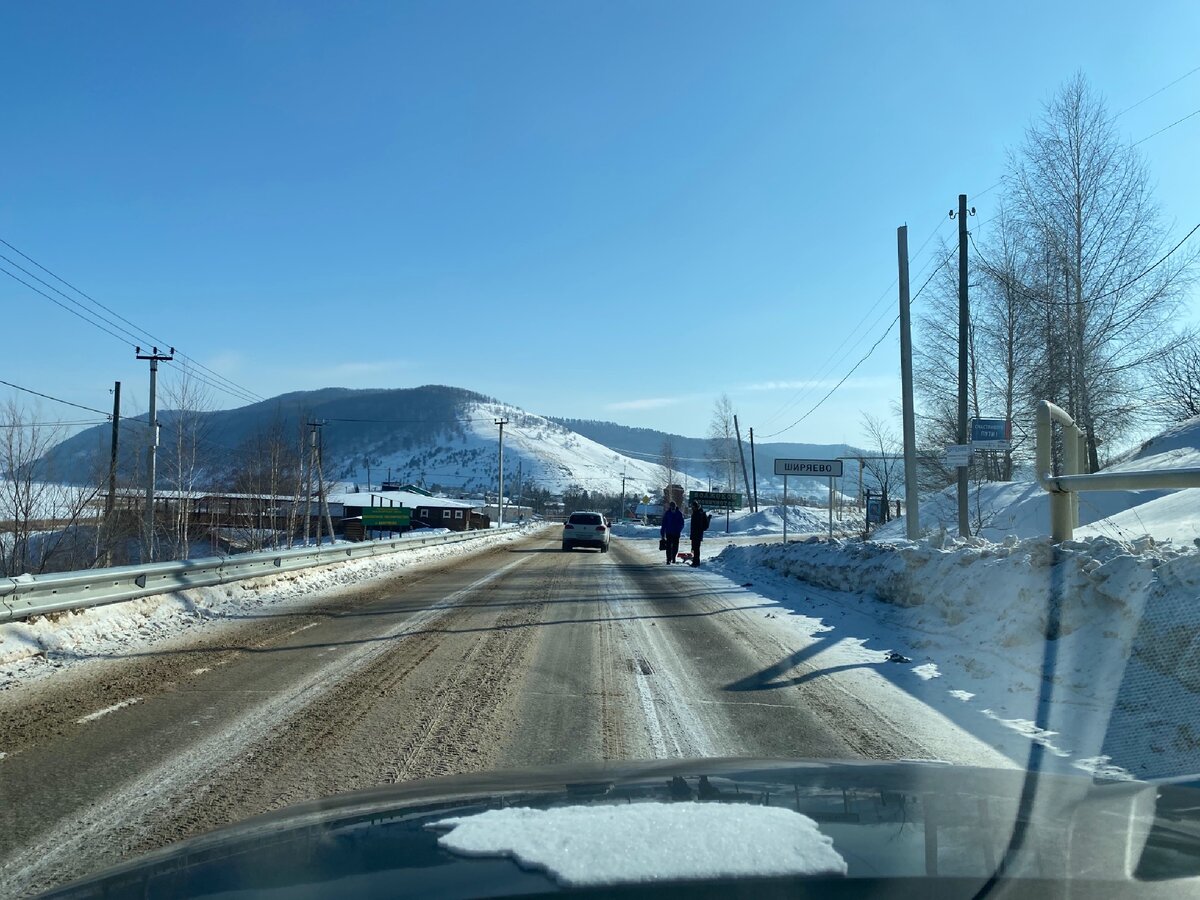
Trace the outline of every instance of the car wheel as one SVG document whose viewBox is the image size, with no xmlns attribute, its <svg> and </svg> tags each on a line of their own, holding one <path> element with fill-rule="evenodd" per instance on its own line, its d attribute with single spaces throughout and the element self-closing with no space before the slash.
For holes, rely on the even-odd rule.
<svg viewBox="0 0 1200 900">
<path fill-rule="evenodd" d="M 563 542 L 562 546 L 562 550 L 565 551 L 569 551 L 571 550 L 571 546 L 568 542 Z"/>
</svg>

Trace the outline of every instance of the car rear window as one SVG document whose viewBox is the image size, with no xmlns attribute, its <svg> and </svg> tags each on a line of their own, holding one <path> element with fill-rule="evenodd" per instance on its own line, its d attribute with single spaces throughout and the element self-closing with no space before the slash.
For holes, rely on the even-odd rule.
<svg viewBox="0 0 1200 900">
<path fill-rule="evenodd" d="M 579 513 L 571 514 L 569 521 L 573 524 L 598 525 L 602 524 L 602 518 L 599 514 Z"/>
</svg>

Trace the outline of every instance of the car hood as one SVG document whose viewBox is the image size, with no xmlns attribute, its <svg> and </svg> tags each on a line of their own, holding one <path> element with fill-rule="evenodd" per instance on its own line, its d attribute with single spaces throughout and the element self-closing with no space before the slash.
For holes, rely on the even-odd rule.
<svg viewBox="0 0 1200 900">
<path fill-rule="evenodd" d="M 1019 886 L 1023 893 L 1059 893 L 1064 885 L 1100 896 L 1132 888 L 1141 896 L 1200 896 L 1200 793 L 1194 785 L 1095 781 L 1088 778 L 963 767 L 933 762 L 706 759 L 576 765 L 431 779 L 326 798 L 265 815 L 179 843 L 49 893 L 54 897 L 111 897 L 326 896 L 337 891 L 359 896 L 463 897 L 533 895 L 581 887 L 633 896 L 712 892 L 714 896 L 781 894 L 864 895 L 883 885 L 893 895 L 927 896 L 935 887 L 940 896 L 977 896 L 980 891 Z M 500 820 L 486 848 L 448 848 L 449 818 L 460 822 L 496 810 L 534 810 L 523 817 L 566 811 L 573 817 L 574 837 L 551 837 L 559 852 L 605 860 L 607 873 L 599 881 L 571 880 L 557 861 L 523 840 L 520 827 Z M 782 873 L 764 851 L 764 840 L 743 822 L 766 810 L 795 812 L 845 866 Z M 642 841 L 635 854 L 610 832 L 612 819 L 670 812 L 661 840 Z M 595 846 L 589 846 L 591 821 L 596 821 Z M 783 841 L 792 839 L 793 827 L 785 823 Z M 698 846 L 704 846 L 705 859 L 694 862 Z"/>
</svg>

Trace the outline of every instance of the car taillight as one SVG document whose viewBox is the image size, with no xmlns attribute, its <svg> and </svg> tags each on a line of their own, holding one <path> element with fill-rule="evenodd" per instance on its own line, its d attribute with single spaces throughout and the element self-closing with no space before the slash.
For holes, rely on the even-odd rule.
<svg viewBox="0 0 1200 900">
<path fill-rule="evenodd" d="M 599 531 L 603 532 L 606 528 L 602 525 L 596 528 L 597 531 Z"/>
<path fill-rule="evenodd" d="M 573 529 L 573 525 L 569 523 L 565 524 L 565 529 Z"/>
</svg>

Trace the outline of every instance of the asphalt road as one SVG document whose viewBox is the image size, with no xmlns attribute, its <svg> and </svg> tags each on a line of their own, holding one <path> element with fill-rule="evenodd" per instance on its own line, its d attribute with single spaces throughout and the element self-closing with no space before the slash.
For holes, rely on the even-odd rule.
<svg viewBox="0 0 1200 900">
<path fill-rule="evenodd" d="M 0 696 L 0 700 L 0 885 L 0 896 L 28 894 L 184 837 L 293 803 L 342 791 L 443 774 L 595 760 L 703 756 L 920 758 L 939 755 L 939 748 L 922 743 L 897 709 L 857 698 L 803 663 L 804 652 L 764 626 L 763 600 L 733 584 L 682 566 L 665 566 L 639 542 L 614 539 L 610 553 L 559 551 L 558 531 L 548 530 L 519 543 L 463 556 L 435 569 L 372 581 L 303 609 L 251 617 L 193 646 L 96 662 L 83 675 Z"/>
</svg>

